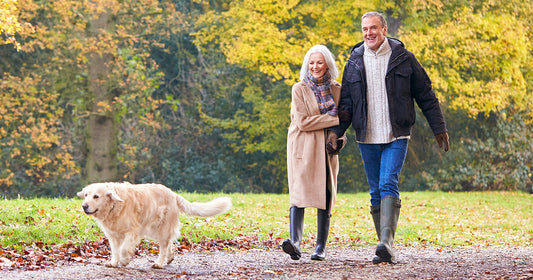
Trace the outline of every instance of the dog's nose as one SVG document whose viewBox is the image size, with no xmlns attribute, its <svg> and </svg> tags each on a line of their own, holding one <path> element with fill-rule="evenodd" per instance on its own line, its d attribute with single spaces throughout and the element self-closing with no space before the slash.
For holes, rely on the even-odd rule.
<svg viewBox="0 0 533 280">
<path fill-rule="evenodd" d="M 85 212 L 89 206 L 85 203 L 81 205 L 83 206 L 82 207 Z"/>
</svg>

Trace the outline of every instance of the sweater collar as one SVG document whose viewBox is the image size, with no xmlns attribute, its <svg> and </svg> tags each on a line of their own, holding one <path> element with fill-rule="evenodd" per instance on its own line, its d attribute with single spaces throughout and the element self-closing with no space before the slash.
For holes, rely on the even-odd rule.
<svg viewBox="0 0 533 280">
<path fill-rule="evenodd" d="M 380 56 L 387 55 L 391 50 L 391 46 L 390 46 L 388 38 L 385 38 L 384 42 L 381 45 L 376 51 L 374 51 L 368 47 L 366 43 L 364 43 L 364 53 L 367 54 L 374 56 Z"/>
</svg>

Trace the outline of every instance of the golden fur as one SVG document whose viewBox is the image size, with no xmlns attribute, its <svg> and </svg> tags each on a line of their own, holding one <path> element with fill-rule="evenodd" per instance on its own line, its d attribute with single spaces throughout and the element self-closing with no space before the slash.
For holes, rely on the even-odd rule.
<svg viewBox="0 0 533 280">
<path fill-rule="evenodd" d="M 172 242 L 180 235 L 179 213 L 184 213 L 195 216 L 210 217 L 226 212 L 232 205 L 230 197 L 220 197 L 206 203 L 190 202 L 163 185 L 157 184 L 143 184 L 135 185 L 128 183 L 97 183 L 86 186 L 77 195 L 85 200 L 82 205 L 84 212 L 94 218 L 108 239 L 111 247 L 111 261 L 105 265 L 112 267 L 117 267 L 119 263 L 124 266 L 128 265 L 141 238 L 146 238 L 158 241 L 160 248 L 159 256 L 153 268 L 161 268 L 173 260 L 171 249 Z"/>
</svg>

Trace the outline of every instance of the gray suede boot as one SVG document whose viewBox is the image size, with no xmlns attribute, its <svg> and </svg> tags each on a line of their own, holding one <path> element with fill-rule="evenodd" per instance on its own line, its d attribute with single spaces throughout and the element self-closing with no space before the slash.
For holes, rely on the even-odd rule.
<svg viewBox="0 0 533 280">
<path fill-rule="evenodd" d="M 377 263 L 386 262 L 393 264 L 397 262 L 394 254 L 392 248 L 398 220 L 400 210 L 401 206 L 401 199 L 394 197 L 386 197 L 381 200 L 380 219 L 379 237 L 380 241 L 376 249 L 376 254 L 379 259 L 374 258 L 373 263 Z"/>
<path fill-rule="evenodd" d="M 290 208 L 290 239 L 283 240 L 282 247 L 283 251 L 291 256 L 291 259 L 295 260 L 299 260 L 301 257 L 300 241 L 301 241 L 303 230 L 304 218 L 305 208 L 299 208 L 294 206 Z"/>
</svg>

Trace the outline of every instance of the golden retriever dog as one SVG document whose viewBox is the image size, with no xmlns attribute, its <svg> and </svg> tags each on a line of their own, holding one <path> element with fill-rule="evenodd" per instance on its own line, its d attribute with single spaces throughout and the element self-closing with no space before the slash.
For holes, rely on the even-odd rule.
<svg viewBox="0 0 533 280">
<path fill-rule="evenodd" d="M 84 199 L 82 206 L 84 212 L 94 218 L 108 239 L 111 247 L 111 260 L 105 266 L 116 267 L 120 264 L 124 266 L 128 265 L 141 238 L 148 238 L 159 242 L 160 253 L 152 268 L 162 268 L 165 264 L 169 264 L 173 259 L 171 248 L 173 241 L 180 236 L 179 214 L 184 213 L 194 216 L 208 217 L 217 215 L 226 212 L 232 205 L 230 197 L 220 197 L 206 203 L 190 202 L 163 185 L 157 184 L 147 184 L 111 183 L 94 183 L 83 188 L 77 195 Z"/>
</svg>

